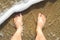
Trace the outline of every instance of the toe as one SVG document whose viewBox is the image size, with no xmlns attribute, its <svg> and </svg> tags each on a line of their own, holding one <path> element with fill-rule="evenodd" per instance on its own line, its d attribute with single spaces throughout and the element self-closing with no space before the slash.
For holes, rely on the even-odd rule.
<svg viewBox="0 0 60 40">
<path fill-rule="evenodd" d="M 43 25 L 45 23 L 46 19 L 46 18 L 42 13 L 42 17 L 41 15 L 43 21 Z"/>
</svg>

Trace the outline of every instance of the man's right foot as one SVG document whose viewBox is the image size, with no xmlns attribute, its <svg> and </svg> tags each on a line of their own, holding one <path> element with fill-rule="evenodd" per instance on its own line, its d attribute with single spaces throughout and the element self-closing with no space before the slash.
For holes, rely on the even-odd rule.
<svg viewBox="0 0 60 40">
<path fill-rule="evenodd" d="M 38 16 L 37 28 L 37 32 L 40 32 L 38 31 L 42 30 L 43 27 L 46 21 L 46 18 L 43 14 L 39 13 Z"/>
</svg>

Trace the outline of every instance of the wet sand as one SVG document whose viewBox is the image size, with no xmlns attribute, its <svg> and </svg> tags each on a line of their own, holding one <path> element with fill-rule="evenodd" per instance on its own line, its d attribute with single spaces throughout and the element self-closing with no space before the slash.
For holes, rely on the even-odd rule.
<svg viewBox="0 0 60 40">
<path fill-rule="evenodd" d="M 32 6 L 28 9 L 26 11 L 22 12 L 23 16 L 24 29 L 22 38 L 24 39 L 22 40 L 35 40 L 36 34 L 37 18 L 38 14 L 38 13 L 42 13 L 43 14 L 47 17 L 47 21 L 45 25 L 44 24 L 43 32 L 47 40 L 60 40 L 60 0 L 46 0 L 43 2 L 39 3 Z M 0 27 L 0 40 L 10 40 L 10 39 L 15 32 L 16 30 L 13 20 L 13 19 L 16 14 L 13 14 L 10 18 L 5 21 Z M 2 36 L 1 34 L 2 32 Z"/>
</svg>

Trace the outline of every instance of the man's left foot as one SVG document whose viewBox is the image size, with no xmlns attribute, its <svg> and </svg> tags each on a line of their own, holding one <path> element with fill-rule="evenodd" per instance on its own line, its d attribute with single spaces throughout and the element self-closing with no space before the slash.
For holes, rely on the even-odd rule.
<svg viewBox="0 0 60 40">
<path fill-rule="evenodd" d="M 22 15 L 20 14 L 18 15 L 16 15 L 15 19 L 14 17 L 14 22 L 16 26 L 17 29 L 21 28 L 20 29 L 21 32 L 23 29 L 22 25 L 23 25 L 22 19 Z"/>
</svg>

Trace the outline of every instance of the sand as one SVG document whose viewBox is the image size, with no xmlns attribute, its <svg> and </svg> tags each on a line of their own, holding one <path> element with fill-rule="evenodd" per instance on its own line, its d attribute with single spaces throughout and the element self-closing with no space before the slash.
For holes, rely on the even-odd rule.
<svg viewBox="0 0 60 40">
<path fill-rule="evenodd" d="M 30 7 L 29 9 L 26 10 L 26 11 L 22 12 L 23 15 L 24 31 L 23 31 L 23 36 L 22 36 L 23 40 L 35 40 L 35 37 L 36 37 L 37 16 L 38 17 L 38 13 L 41 13 L 44 14 L 47 18 L 46 24 L 44 25 L 43 32 L 47 40 L 60 40 L 60 0 L 46 0 L 45 1 L 34 5 Z M 0 27 L 0 40 L 10 40 L 10 38 L 12 37 L 16 30 L 15 25 L 14 25 L 13 19 L 16 14 L 14 14 L 8 19 Z M 0 8 L 2 10 L 2 9 Z M 13 0 L 14 1 L 14 0 Z M 1 1 L 0 1 L 1 2 Z M 0 7 L 1 7 L 1 6 Z"/>
</svg>

